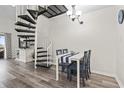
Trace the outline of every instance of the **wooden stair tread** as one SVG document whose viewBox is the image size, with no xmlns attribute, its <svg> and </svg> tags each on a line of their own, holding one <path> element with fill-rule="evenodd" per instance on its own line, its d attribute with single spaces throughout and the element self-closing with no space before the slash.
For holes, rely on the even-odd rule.
<svg viewBox="0 0 124 93">
<path fill-rule="evenodd" d="M 26 27 L 30 28 L 35 29 L 36 27 L 29 24 L 24 23 L 19 21 L 18 21 L 14 24 L 16 25 Z"/>
<path fill-rule="evenodd" d="M 41 63 L 43 64 L 38 64 L 35 66 L 40 67 L 50 68 L 52 65 L 50 64 L 49 63 L 47 67 L 47 64 L 45 64 Z"/>
<path fill-rule="evenodd" d="M 40 15 L 45 13 L 46 12 L 48 11 L 44 8 L 40 6 L 38 6 L 39 10 L 38 15 L 39 17 Z"/>
<path fill-rule="evenodd" d="M 16 31 L 18 32 L 22 32 L 31 33 L 35 33 L 35 31 L 29 30 L 27 30 L 15 28 Z"/>
<path fill-rule="evenodd" d="M 39 47 L 36 49 L 43 49 L 43 47 Z"/>
<path fill-rule="evenodd" d="M 31 37 L 35 37 L 35 35 L 18 35 L 18 37 L 26 38 Z"/>
<path fill-rule="evenodd" d="M 47 60 L 47 59 L 38 59 L 37 62 L 47 62 Z M 50 61 L 50 59 L 48 59 L 48 61 Z"/>
<path fill-rule="evenodd" d="M 39 51 L 36 53 L 46 53 L 48 51 Z"/>
<path fill-rule="evenodd" d="M 36 22 L 31 18 L 27 15 L 19 15 L 18 17 L 29 22 L 33 24 L 36 24 Z"/>
<path fill-rule="evenodd" d="M 31 40 L 23 40 L 27 42 L 32 42 L 36 40 L 32 39 L 29 39 Z"/>
<path fill-rule="evenodd" d="M 47 62 L 47 59 L 38 59 L 37 62 Z M 48 61 L 51 61 L 49 58 Z M 34 60 L 33 61 L 34 63 Z"/>
<path fill-rule="evenodd" d="M 46 57 L 48 56 L 46 55 L 39 55 L 36 57 Z M 48 55 L 49 58 L 51 56 L 49 55 Z"/>
<path fill-rule="evenodd" d="M 29 13 L 33 18 L 35 21 L 37 19 L 37 15 L 38 11 L 30 9 L 27 9 L 27 10 Z"/>
</svg>

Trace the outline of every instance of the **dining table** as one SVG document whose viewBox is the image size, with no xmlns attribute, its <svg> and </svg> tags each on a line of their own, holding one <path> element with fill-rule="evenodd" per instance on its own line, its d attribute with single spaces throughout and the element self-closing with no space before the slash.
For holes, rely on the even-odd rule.
<svg viewBox="0 0 124 93">
<path fill-rule="evenodd" d="M 77 88 L 80 88 L 80 59 L 85 55 L 82 53 L 78 53 L 78 54 L 71 57 L 69 59 L 70 63 L 73 59 L 73 61 L 77 62 Z"/>
<path fill-rule="evenodd" d="M 69 63 L 73 62 L 72 61 L 72 60 L 77 62 L 77 88 L 80 88 L 80 59 L 84 56 L 83 52 L 81 53 L 79 53 L 70 57 L 69 58 Z M 58 56 L 56 58 L 56 79 L 58 82 L 59 78 L 59 64 L 58 60 L 62 55 Z M 65 55 L 69 54 L 67 53 L 68 54 L 63 54 Z"/>
<path fill-rule="evenodd" d="M 59 64 L 61 60 L 60 59 L 61 57 L 67 55 L 71 53 L 64 53 L 66 54 L 58 55 L 57 54 L 55 61 L 56 59 L 56 81 L 60 80 L 59 79 Z"/>
</svg>

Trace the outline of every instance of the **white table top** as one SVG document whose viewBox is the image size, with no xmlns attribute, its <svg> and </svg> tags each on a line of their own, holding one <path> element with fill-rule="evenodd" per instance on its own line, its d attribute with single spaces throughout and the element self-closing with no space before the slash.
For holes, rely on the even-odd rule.
<svg viewBox="0 0 124 93">
<path fill-rule="evenodd" d="M 60 57 L 71 53 L 65 53 L 67 54 L 57 55 L 56 58 L 60 58 Z"/>
<path fill-rule="evenodd" d="M 74 60 L 79 60 L 85 55 L 82 53 L 78 53 L 80 54 L 77 54 L 69 58 L 69 61 Z M 71 63 L 70 61 L 69 63 Z"/>
</svg>

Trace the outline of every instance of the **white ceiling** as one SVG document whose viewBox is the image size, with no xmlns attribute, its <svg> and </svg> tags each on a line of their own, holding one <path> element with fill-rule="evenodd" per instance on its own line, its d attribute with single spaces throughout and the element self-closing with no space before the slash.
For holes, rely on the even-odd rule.
<svg viewBox="0 0 124 93">
<path fill-rule="evenodd" d="M 76 10 L 81 10 L 83 12 L 81 13 L 86 13 L 95 11 L 101 9 L 112 6 L 110 5 L 76 5 Z M 66 7 L 70 10 L 72 9 L 71 5 L 67 5 Z"/>
<path fill-rule="evenodd" d="M 10 18 L 11 20 L 15 20 L 16 16 L 16 11 L 15 7 L 13 7 L 10 5 L 0 5 L 0 17 Z M 77 5 L 76 8 L 77 10 L 81 10 L 83 14 L 84 13 L 90 12 L 94 11 L 108 7 L 112 6 L 110 5 Z M 65 6 L 70 10 L 71 10 L 71 5 L 67 5 L 69 6 Z"/>
</svg>

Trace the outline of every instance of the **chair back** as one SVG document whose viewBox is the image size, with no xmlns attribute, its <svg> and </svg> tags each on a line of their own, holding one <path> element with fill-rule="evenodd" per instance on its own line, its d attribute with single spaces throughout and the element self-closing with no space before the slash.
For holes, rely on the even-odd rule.
<svg viewBox="0 0 124 93">
<path fill-rule="evenodd" d="M 88 64 L 90 64 L 90 60 L 91 54 L 91 50 L 88 50 L 88 56 L 87 61 L 88 59 Z"/>
<path fill-rule="evenodd" d="M 85 70 L 85 65 L 86 65 L 88 60 L 87 59 L 87 51 L 84 51 L 84 55 L 80 60 L 80 65 L 83 70 Z"/>
</svg>

